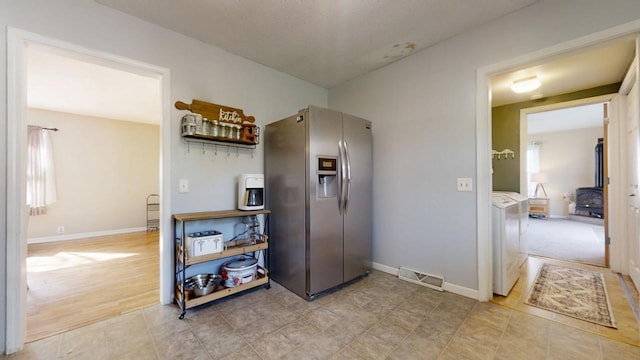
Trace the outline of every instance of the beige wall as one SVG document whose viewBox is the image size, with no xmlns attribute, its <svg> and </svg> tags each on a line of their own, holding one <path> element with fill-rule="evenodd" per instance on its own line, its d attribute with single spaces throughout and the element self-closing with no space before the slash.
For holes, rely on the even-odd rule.
<svg viewBox="0 0 640 360">
<path fill-rule="evenodd" d="M 540 171 L 546 173 L 550 180 L 544 186 L 550 201 L 550 210 L 551 216 L 568 216 L 568 202 L 563 199 L 563 193 L 574 192 L 577 187 L 594 187 L 595 161 L 594 151 L 597 139 L 603 137 L 603 127 L 588 128 L 564 131 L 534 134 L 528 136 L 529 141 L 535 141 L 540 143 Z"/>
<path fill-rule="evenodd" d="M 159 192 L 159 126 L 40 110 L 28 109 L 28 124 L 59 128 L 60 131 L 51 133 L 56 173 L 58 201 L 51 205 L 46 215 L 29 217 L 28 236 L 30 242 L 44 237 L 69 238 L 76 234 L 107 232 L 146 227 L 146 195 Z M 57 234 L 58 225 L 65 227 L 65 234 Z"/>
</svg>

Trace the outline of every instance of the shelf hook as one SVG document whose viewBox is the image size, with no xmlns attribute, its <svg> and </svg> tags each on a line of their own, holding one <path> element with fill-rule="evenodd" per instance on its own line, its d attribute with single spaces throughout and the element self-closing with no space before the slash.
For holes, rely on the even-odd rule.
<svg viewBox="0 0 640 360">
<path fill-rule="evenodd" d="M 214 152 L 214 156 L 217 156 L 217 144 L 214 144 L 215 148 Z"/>
</svg>

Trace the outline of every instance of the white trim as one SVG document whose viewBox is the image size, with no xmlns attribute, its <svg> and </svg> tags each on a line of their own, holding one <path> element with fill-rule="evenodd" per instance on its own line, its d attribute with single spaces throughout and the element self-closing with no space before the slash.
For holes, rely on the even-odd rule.
<svg viewBox="0 0 640 360">
<path fill-rule="evenodd" d="M 444 284 L 444 291 L 450 292 L 459 295 L 469 298 L 477 300 L 479 299 L 479 291 L 474 289 L 469 288 L 446 282 Z"/>
<path fill-rule="evenodd" d="M 148 229 L 145 227 L 138 227 L 132 228 L 110 230 L 90 232 L 82 233 L 68 234 L 52 236 L 41 237 L 27 238 L 27 244 L 47 243 L 51 242 L 66 241 L 96 237 L 107 236 L 129 233 L 146 231 Z"/>
<path fill-rule="evenodd" d="M 19 351 L 23 346 L 26 336 L 26 285 L 26 253 L 26 241 L 21 241 L 26 230 L 26 206 L 23 207 L 25 197 L 24 175 L 26 168 L 25 154 L 21 149 L 26 148 L 26 126 L 22 126 L 26 105 L 26 89 L 23 85 L 26 81 L 23 57 L 24 35 L 19 30 L 9 27 L 7 31 L 7 195 L 6 212 L 7 216 L 6 235 L 6 323 L 5 354 L 9 354 Z"/>
<path fill-rule="evenodd" d="M 477 152 L 477 175 L 478 191 L 476 208 L 477 219 L 478 291 L 480 301 L 488 301 L 492 293 L 492 281 L 493 274 L 491 266 L 490 250 L 492 249 L 491 239 L 489 202 L 491 189 L 480 184 L 491 184 L 490 163 L 484 158 L 490 156 L 491 142 L 491 126 L 490 101 L 485 100 L 490 98 L 489 78 L 501 72 L 509 71 L 539 61 L 610 40 L 640 31 L 640 19 L 630 22 L 555 45 L 510 59 L 505 60 L 488 66 L 478 68 L 477 72 L 476 99 L 476 126 Z"/>
<path fill-rule="evenodd" d="M 491 98 L 489 78 L 478 69 L 477 78 L 477 94 L 476 98 L 477 110 L 476 137 L 477 141 L 476 156 L 476 179 L 477 187 L 476 200 L 477 214 L 476 227 L 477 235 L 478 281 L 477 300 L 482 301 L 489 301 L 493 295 L 493 256 L 491 214 L 491 202 L 492 182 L 491 169 L 492 165 L 491 160 L 492 139 L 491 134 L 492 130 L 491 117 Z M 480 121 L 480 119 L 488 119 L 488 121 Z"/>
<path fill-rule="evenodd" d="M 9 354 L 19 351 L 24 344 L 26 336 L 26 212 L 23 207 L 25 197 L 24 193 L 23 178 L 26 172 L 25 151 L 26 127 L 24 122 L 26 105 L 26 90 L 24 54 L 24 46 L 32 43 L 39 44 L 118 64 L 134 72 L 159 78 L 162 88 L 163 113 L 161 122 L 160 185 L 161 192 L 160 219 L 160 302 L 164 304 L 169 303 L 173 288 L 166 286 L 171 280 L 171 265 L 170 206 L 170 137 L 171 131 L 170 108 L 170 73 L 168 69 L 69 43 L 11 27 L 7 27 L 7 186 L 9 190 L 7 194 L 7 253 L 6 264 L 7 268 L 6 337 L 5 352 Z"/>
<path fill-rule="evenodd" d="M 445 281 L 443 285 L 445 291 L 477 300 L 479 295 L 477 290 L 453 284 L 449 283 Z M 397 277 L 399 269 L 378 263 L 374 262 L 372 264 L 372 268 L 392 275 Z"/>
<path fill-rule="evenodd" d="M 611 99 L 609 109 L 609 118 L 610 120 L 608 128 L 609 135 L 608 150 L 608 163 L 610 171 L 609 175 L 610 179 L 608 197 L 609 236 L 611 240 L 609 247 L 610 251 L 609 255 L 610 269 L 615 272 L 628 274 L 628 265 L 624 258 L 628 251 L 627 230 L 627 207 L 626 184 L 627 177 L 626 152 L 626 134 L 624 130 L 625 110 L 624 105 L 626 96 L 619 94 Z M 613 146 L 613 139 L 618 146 Z"/>
<path fill-rule="evenodd" d="M 627 95 L 631 90 L 636 81 L 636 73 L 635 69 L 638 65 L 638 56 L 635 56 L 624 78 L 619 90 L 621 94 Z"/>
<path fill-rule="evenodd" d="M 372 262 L 372 268 L 395 276 L 398 276 L 399 269 L 385 265 L 374 262 Z"/>
<path fill-rule="evenodd" d="M 175 236 L 172 232 L 173 226 L 171 210 L 171 138 L 172 130 L 171 111 L 172 107 L 170 90 L 171 86 L 169 69 L 161 68 L 162 80 L 162 115 L 160 148 L 160 179 L 159 184 L 161 201 L 159 215 L 160 223 L 159 268 L 160 280 L 159 285 L 160 303 L 164 305 L 172 303 L 174 294 L 175 284 L 175 268 L 173 268 L 173 260 L 174 240 Z"/>
</svg>

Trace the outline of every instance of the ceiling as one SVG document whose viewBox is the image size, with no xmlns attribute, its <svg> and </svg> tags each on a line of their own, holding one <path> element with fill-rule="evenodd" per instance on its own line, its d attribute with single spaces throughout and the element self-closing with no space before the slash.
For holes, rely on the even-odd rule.
<svg viewBox="0 0 640 360">
<path fill-rule="evenodd" d="M 572 130 L 585 128 L 600 127 L 604 127 L 604 112 L 602 103 L 596 103 L 574 107 L 535 113 L 527 115 L 527 120 L 528 134 L 532 134 L 552 132 Z"/>
<path fill-rule="evenodd" d="M 633 60 L 635 53 L 635 41 L 636 35 L 634 34 L 573 52 L 542 61 L 536 64 L 531 64 L 523 68 L 494 76 L 490 79 L 493 107 L 559 95 L 611 84 L 622 82 Z M 603 110 L 601 103 L 529 114 L 527 120 L 529 134 L 552 132 L 603 126 Z M 514 81 L 532 76 L 536 76 L 543 83 L 538 89 L 530 93 L 522 94 L 515 94 L 510 88 Z"/>
<path fill-rule="evenodd" d="M 95 1 L 219 47 L 227 51 L 327 88 L 386 65 L 434 44 L 529 5 L 538 0 L 512 0 L 346 1 L 225 0 L 183 2 L 168 0 L 97 0 Z M 28 105 L 32 107 L 99 117 L 158 124 L 161 118 L 160 85 L 158 79 L 134 73 L 120 65 L 34 45 L 27 49 Z M 546 97 L 621 81 L 634 55 L 634 37 L 628 37 L 544 61 L 492 77 L 492 106 L 531 100 L 531 94 L 516 95 L 508 88 L 514 80 L 536 74 L 544 83 L 535 96 Z"/>
<path fill-rule="evenodd" d="M 159 124 L 162 117 L 161 83 L 159 79 L 134 73 L 128 69 L 123 69 L 121 64 L 109 63 L 100 59 L 96 59 L 35 44 L 31 44 L 26 47 L 27 89 L 27 107 L 96 117 L 152 124 Z"/>
<path fill-rule="evenodd" d="M 542 61 L 536 64 L 531 64 L 521 69 L 511 71 L 491 77 L 492 107 L 574 92 L 577 91 L 620 82 L 622 81 L 633 59 L 635 52 L 635 34 L 625 37 L 567 54 Z M 541 80 L 542 84 L 540 88 L 531 93 L 525 94 L 517 94 L 511 91 L 510 87 L 514 81 L 532 76 L 536 76 Z"/>
<path fill-rule="evenodd" d="M 269 0 L 244 0 L 188 1 L 160 0 L 95 0 L 99 3 L 220 48 L 224 50 L 326 88 L 329 88 L 384 66 L 454 36 L 501 17 L 539 1 L 535 0 L 432 0 L 427 1 L 387 0 L 368 1 L 360 0 Z"/>
</svg>

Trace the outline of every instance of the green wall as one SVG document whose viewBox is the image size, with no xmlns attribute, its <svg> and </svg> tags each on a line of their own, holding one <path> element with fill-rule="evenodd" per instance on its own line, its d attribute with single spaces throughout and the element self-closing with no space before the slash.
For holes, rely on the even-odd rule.
<svg viewBox="0 0 640 360">
<path fill-rule="evenodd" d="M 501 106 L 492 108 L 492 149 L 499 151 L 507 148 L 515 151 L 515 158 L 506 160 L 502 157 L 499 161 L 495 156 L 492 161 L 493 171 L 493 191 L 510 191 L 519 192 L 520 180 L 519 176 L 520 162 L 520 110 L 522 109 L 547 105 L 602 95 L 616 93 L 618 92 L 621 83 L 607 85 L 571 93 Z"/>
</svg>

